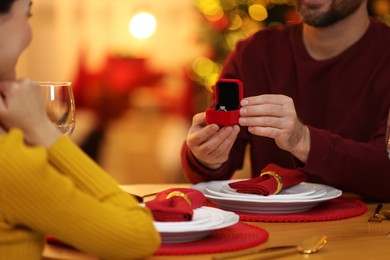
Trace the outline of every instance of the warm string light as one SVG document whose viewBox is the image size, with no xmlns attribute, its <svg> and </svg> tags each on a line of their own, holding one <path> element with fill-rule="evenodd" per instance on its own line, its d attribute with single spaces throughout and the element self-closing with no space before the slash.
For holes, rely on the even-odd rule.
<svg viewBox="0 0 390 260">
<path fill-rule="evenodd" d="M 372 8 L 376 18 L 386 24 L 390 26 L 390 1 L 386 0 L 375 0 L 377 1 L 373 1 L 371 7 Z"/>
<path fill-rule="evenodd" d="M 268 12 L 267 7 L 277 4 L 292 5 L 293 0 L 195 0 L 195 6 L 210 24 L 222 32 L 223 36 L 222 41 L 218 47 L 223 49 L 227 53 L 233 50 L 236 46 L 237 42 L 248 37 L 263 27 L 264 27 L 263 21 L 268 18 Z M 210 90 L 217 79 L 221 68 L 221 61 L 215 61 L 205 57 L 201 57 L 193 62 L 191 70 L 193 80 L 204 86 Z M 225 23 L 227 27 L 223 27 Z"/>
<path fill-rule="evenodd" d="M 151 37 L 155 32 L 157 26 L 157 22 L 155 17 L 151 14 L 146 12 L 141 12 L 136 14 L 131 18 L 131 19 L 129 23 L 129 31 L 132 36 L 138 39 L 146 39 Z"/>
<path fill-rule="evenodd" d="M 204 86 L 210 91 L 212 90 L 211 86 L 212 87 L 218 78 L 221 68 L 222 65 L 208 58 L 204 57 L 200 57 L 193 62 L 192 65 L 191 71 L 193 72 L 192 78 L 193 80 L 198 82 L 202 85 Z"/>
</svg>

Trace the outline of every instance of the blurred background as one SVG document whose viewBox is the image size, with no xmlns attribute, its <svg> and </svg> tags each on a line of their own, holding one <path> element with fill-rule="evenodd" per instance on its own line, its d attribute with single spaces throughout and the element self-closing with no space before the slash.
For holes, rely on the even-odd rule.
<svg viewBox="0 0 390 260">
<path fill-rule="evenodd" d="M 77 113 L 75 130 L 71 137 L 99 164 L 121 184 L 143 183 L 186 182 L 180 166 L 180 150 L 194 114 L 205 109 L 211 88 L 217 78 L 224 59 L 234 48 L 237 42 L 266 27 L 290 23 L 300 19 L 295 12 L 292 0 L 54 0 L 34 0 L 31 22 L 33 33 L 33 42 L 22 56 L 17 67 L 18 77 L 26 77 L 37 80 L 73 81 Z M 369 0 L 369 11 L 372 16 L 390 25 L 390 0 Z M 240 177 L 250 176 L 247 162 L 244 169 L 236 174 Z"/>
</svg>

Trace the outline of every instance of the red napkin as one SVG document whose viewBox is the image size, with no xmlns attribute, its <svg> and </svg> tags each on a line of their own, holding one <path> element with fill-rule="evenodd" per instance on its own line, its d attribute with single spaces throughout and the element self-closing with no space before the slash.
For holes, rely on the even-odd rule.
<svg viewBox="0 0 390 260">
<path fill-rule="evenodd" d="M 276 178 L 271 175 L 265 175 L 257 177 L 247 180 L 229 183 L 230 188 L 236 189 L 237 192 L 242 193 L 257 194 L 266 196 L 274 194 L 277 190 L 277 186 L 278 184 Z M 282 178 L 283 184 L 282 189 L 288 188 L 298 184 L 306 180 L 307 177 L 306 174 L 299 170 L 295 169 L 286 169 L 274 164 L 270 164 L 263 168 L 261 172 L 273 171 Z"/>
<path fill-rule="evenodd" d="M 171 188 L 161 192 L 157 194 L 155 200 L 148 201 L 144 204 L 151 210 L 155 221 L 168 222 L 191 221 L 193 216 L 193 209 L 200 207 L 204 205 L 206 201 L 206 199 L 202 192 L 194 189 L 186 188 Z M 167 199 L 167 196 L 173 192 L 185 194 L 186 198 L 178 195 Z"/>
</svg>

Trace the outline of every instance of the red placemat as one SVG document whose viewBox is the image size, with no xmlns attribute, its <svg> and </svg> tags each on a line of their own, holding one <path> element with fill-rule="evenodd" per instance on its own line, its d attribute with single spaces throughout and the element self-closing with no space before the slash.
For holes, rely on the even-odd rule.
<svg viewBox="0 0 390 260">
<path fill-rule="evenodd" d="M 240 217 L 240 221 L 265 222 L 311 222 L 328 221 L 339 220 L 354 217 L 363 214 L 367 211 L 367 207 L 364 203 L 359 200 L 351 198 L 346 198 L 340 197 L 327 201 L 323 202 L 318 205 L 311 210 L 306 212 L 297 213 L 279 214 L 264 214 L 256 213 L 236 212 Z"/>
<path fill-rule="evenodd" d="M 192 242 L 168 244 L 162 244 L 160 248 L 155 253 L 155 255 L 174 255 L 197 254 L 203 254 L 224 252 L 243 249 L 259 245 L 267 240 L 269 235 L 267 231 L 259 227 L 240 222 L 229 227 L 214 231 L 211 235 L 204 239 Z"/>
</svg>

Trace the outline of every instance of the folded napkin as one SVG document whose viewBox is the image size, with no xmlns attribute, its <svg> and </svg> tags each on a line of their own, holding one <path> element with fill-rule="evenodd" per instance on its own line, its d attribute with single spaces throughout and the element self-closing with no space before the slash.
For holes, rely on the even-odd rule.
<svg viewBox="0 0 390 260">
<path fill-rule="evenodd" d="M 233 182 L 228 185 L 235 190 L 240 193 L 257 194 L 266 196 L 279 193 L 283 189 L 291 187 L 305 181 L 307 177 L 305 173 L 297 169 L 286 169 L 274 164 L 270 164 L 261 170 L 261 174 L 265 174 L 248 180 Z"/>
<path fill-rule="evenodd" d="M 193 216 L 193 209 L 200 207 L 204 205 L 206 201 L 206 199 L 202 192 L 194 189 L 186 188 L 171 188 L 161 192 L 157 194 L 155 199 L 150 201 L 145 202 L 146 207 L 150 209 L 153 215 L 154 221 L 167 222 L 191 221 Z"/>
</svg>

